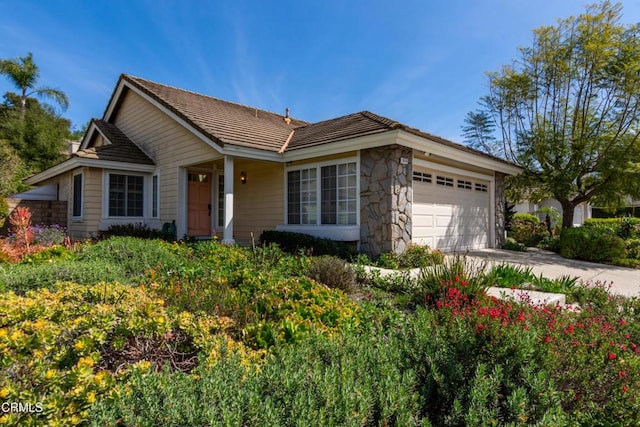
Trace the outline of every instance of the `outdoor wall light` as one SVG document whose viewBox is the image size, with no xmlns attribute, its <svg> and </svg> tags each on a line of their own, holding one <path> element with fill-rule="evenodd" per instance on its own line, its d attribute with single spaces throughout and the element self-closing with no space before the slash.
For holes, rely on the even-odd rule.
<svg viewBox="0 0 640 427">
<path fill-rule="evenodd" d="M 240 174 L 240 180 L 242 184 L 246 184 L 247 180 L 247 176 L 246 172 L 242 171 Z"/>
</svg>

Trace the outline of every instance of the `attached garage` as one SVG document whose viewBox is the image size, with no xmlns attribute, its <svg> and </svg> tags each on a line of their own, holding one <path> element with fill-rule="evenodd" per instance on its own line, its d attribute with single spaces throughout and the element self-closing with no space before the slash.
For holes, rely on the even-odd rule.
<svg viewBox="0 0 640 427">
<path fill-rule="evenodd" d="M 490 247 L 493 211 L 491 193 L 492 187 L 492 177 L 460 170 L 448 167 L 432 168 L 415 165 L 413 173 L 413 211 L 412 242 L 425 245 L 447 252 Z"/>
</svg>

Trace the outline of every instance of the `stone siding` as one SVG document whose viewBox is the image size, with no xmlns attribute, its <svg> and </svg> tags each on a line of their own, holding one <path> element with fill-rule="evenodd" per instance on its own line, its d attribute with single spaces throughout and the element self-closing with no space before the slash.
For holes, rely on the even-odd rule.
<svg viewBox="0 0 640 427">
<path fill-rule="evenodd" d="M 505 183 L 505 175 L 495 171 L 495 214 L 495 238 L 494 247 L 498 248 L 502 248 L 506 240 L 505 231 L 505 216 L 506 206 Z"/>
<path fill-rule="evenodd" d="M 397 253 L 403 252 L 411 242 L 412 218 L 411 212 L 413 195 L 412 190 L 412 149 L 395 145 L 391 146 L 362 150 L 360 158 L 360 196 L 361 208 L 360 247 L 361 251 L 373 256 L 377 256 L 384 252 L 393 251 Z M 406 159 L 407 163 L 403 165 L 401 159 Z"/>
<path fill-rule="evenodd" d="M 9 215 L 18 207 L 28 207 L 32 214 L 31 224 L 35 225 L 52 225 L 56 224 L 66 228 L 67 226 L 67 201 L 61 201 L 27 200 L 12 198 L 5 198 L 8 206 Z M 0 224 L 0 235 L 7 235 L 9 226 L 10 226 L 8 219 L 5 219 L 4 224 Z"/>
</svg>

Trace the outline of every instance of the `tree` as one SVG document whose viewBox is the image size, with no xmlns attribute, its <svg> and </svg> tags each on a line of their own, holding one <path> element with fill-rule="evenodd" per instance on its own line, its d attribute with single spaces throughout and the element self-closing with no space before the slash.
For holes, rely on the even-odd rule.
<svg viewBox="0 0 640 427">
<path fill-rule="evenodd" d="M 464 119 L 465 125 L 462 126 L 463 136 L 463 141 L 470 147 L 498 157 L 504 157 L 504 150 L 501 149 L 495 136 L 496 125 L 490 113 L 485 110 L 477 110 L 468 112 Z"/>
<path fill-rule="evenodd" d="M 56 164 L 64 158 L 64 153 L 67 147 L 67 142 L 70 138 L 70 121 L 58 115 L 52 107 L 46 104 L 41 104 L 35 99 L 31 98 L 27 99 L 25 116 L 21 117 L 19 105 L 20 101 L 20 95 L 8 92 L 5 96 L 5 102 L 0 105 L 0 139 L 5 139 L 19 156 L 28 172 L 36 173 Z"/>
<path fill-rule="evenodd" d="M 33 56 L 30 52 L 24 57 L 19 57 L 12 59 L 4 59 L 0 60 L 0 74 L 5 74 L 20 91 L 20 107 L 21 117 L 25 118 L 27 99 L 33 95 L 52 99 L 60 105 L 65 110 L 68 108 L 69 102 L 65 93 L 57 89 L 46 87 L 35 88 L 40 75 L 39 67 L 33 61 Z"/>
<path fill-rule="evenodd" d="M 563 209 L 562 227 L 571 227 L 574 209 L 581 202 L 596 201 L 610 205 L 621 201 L 627 195 L 640 197 L 640 50 L 639 24 L 624 26 L 619 23 L 623 7 L 606 2 L 588 6 L 584 14 L 559 20 L 556 26 L 544 26 L 535 30 L 532 47 L 521 48 L 518 60 L 496 72 L 489 73 L 489 95 L 485 98 L 488 111 L 496 120 L 506 147 L 508 157 L 527 169 L 512 182 L 533 197 L 551 196 L 559 201 Z"/>
</svg>

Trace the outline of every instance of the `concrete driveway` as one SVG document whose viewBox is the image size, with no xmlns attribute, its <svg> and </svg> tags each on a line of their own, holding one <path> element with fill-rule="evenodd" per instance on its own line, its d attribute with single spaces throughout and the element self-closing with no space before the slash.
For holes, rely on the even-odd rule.
<svg viewBox="0 0 640 427">
<path fill-rule="evenodd" d="M 467 257 L 486 260 L 491 264 L 502 264 L 506 263 L 516 265 L 530 267 L 536 275 L 542 275 L 549 278 L 557 278 L 563 276 L 579 277 L 584 282 L 601 282 L 612 283 L 611 293 L 627 296 L 640 296 L 640 269 L 634 269 L 575 260 L 564 258 L 553 252 L 541 250 L 536 248 L 529 248 L 527 252 L 520 252 L 497 249 L 485 249 L 469 251 L 465 253 Z"/>
</svg>

